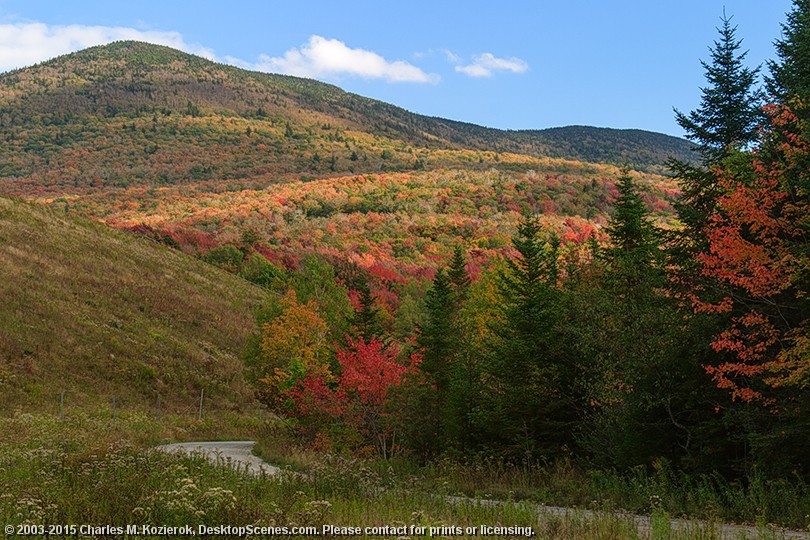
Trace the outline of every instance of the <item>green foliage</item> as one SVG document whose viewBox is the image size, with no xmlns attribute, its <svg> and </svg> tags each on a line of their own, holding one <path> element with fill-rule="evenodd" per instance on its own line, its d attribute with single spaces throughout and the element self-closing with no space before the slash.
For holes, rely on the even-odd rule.
<svg viewBox="0 0 810 540">
<path fill-rule="evenodd" d="M 352 318 L 353 325 L 357 330 L 358 335 L 366 341 L 380 337 L 383 331 L 380 322 L 380 309 L 376 306 L 374 296 L 369 285 L 368 280 L 363 279 L 359 282 L 357 291 L 358 293 L 359 308 L 354 314 Z"/>
<path fill-rule="evenodd" d="M 269 262 L 265 257 L 258 253 L 252 253 L 242 264 L 238 274 L 245 279 L 257 285 L 270 289 L 277 288 L 284 278 L 284 272 L 276 266 Z"/>
<path fill-rule="evenodd" d="M 295 290 L 301 302 L 315 301 L 319 313 L 329 328 L 330 343 L 342 343 L 346 334 L 350 331 L 352 307 L 349 300 L 347 288 L 336 281 L 335 270 L 329 263 L 317 257 L 312 256 L 305 259 L 299 272 L 291 273 L 288 285 Z"/>
<path fill-rule="evenodd" d="M 232 245 L 228 244 L 213 249 L 203 257 L 205 261 L 231 273 L 237 273 L 241 270 L 244 254 L 239 249 Z"/>
<path fill-rule="evenodd" d="M 807 100 L 810 95 L 810 2 L 806 0 L 794 0 L 792 9 L 787 16 L 787 21 L 782 27 L 782 35 L 775 43 L 778 61 L 771 61 L 767 64 L 772 74 L 767 82 L 770 93 L 784 103 L 798 97 Z"/>
<path fill-rule="evenodd" d="M 669 253 L 683 287 L 690 288 L 709 285 L 694 268 L 693 262 L 695 255 L 707 249 L 706 227 L 722 192 L 714 168 L 734 149 L 747 147 L 757 139 L 759 125 L 764 119 L 760 109 L 762 102 L 762 92 L 756 88 L 759 69 L 751 69 L 744 66 L 745 52 L 740 53 L 741 40 L 736 39 L 736 27 L 731 27 L 730 18 L 723 14 L 720 37 L 711 50 L 711 63 L 700 61 L 706 73 L 707 86 L 703 88 L 700 107 L 688 114 L 675 111 L 677 123 L 687 132 L 687 137 L 697 143 L 703 161 L 699 165 L 679 159 L 669 159 L 668 165 L 673 175 L 678 179 L 681 195 L 675 206 L 682 228 L 673 235 Z"/>
<path fill-rule="evenodd" d="M 757 138 L 757 126 L 763 118 L 759 109 L 761 102 L 761 93 L 755 88 L 759 70 L 745 67 L 744 62 L 747 52 L 739 53 L 741 41 L 736 39 L 736 27 L 731 27 L 730 18 L 723 14 L 722 25 L 718 30 L 720 37 L 711 50 L 711 64 L 701 60 L 708 85 L 702 89 L 702 97 L 700 107 L 686 115 L 676 110 L 676 121 L 687 133 L 687 138 L 696 142 L 706 164 L 710 164 L 722 158 L 730 147 L 746 147 Z"/>
<path fill-rule="evenodd" d="M 579 427 L 579 442 L 598 466 L 614 466 L 623 470 L 638 466 L 649 466 L 662 457 L 671 460 L 690 459 L 696 445 L 696 428 L 709 414 L 695 415 L 700 410 L 701 388 L 708 390 L 708 382 L 699 365 L 692 364 L 693 327 L 679 322 L 682 318 L 677 305 L 664 291 L 667 283 L 659 233 L 649 220 L 648 212 L 631 177 L 626 172 L 619 181 L 616 210 L 607 228 L 609 236 L 605 248 L 596 248 L 596 261 L 575 264 L 568 270 L 565 333 L 579 358 L 579 385 L 584 401 L 582 405 L 588 413 Z"/>
<path fill-rule="evenodd" d="M 426 295 L 426 315 L 424 324 L 420 326 L 417 344 L 423 349 L 422 370 L 430 376 L 434 382 L 438 392 L 442 394 L 446 393 L 449 384 L 450 370 L 453 355 L 460 346 L 455 318 L 456 307 L 453 301 L 453 291 L 444 268 L 440 268 L 435 275 L 432 285 Z"/>
<path fill-rule="evenodd" d="M 563 297 L 557 282 L 558 275 L 557 264 L 559 242 L 554 236 L 544 235 L 537 218 L 528 218 L 518 225 L 517 235 L 513 239 L 513 246 L 518 255 L 507 260 L 507 270 L 500 274 L 500 302 L 501 318 L 496 324 L 485 371 L 491 380 L 485 392 L 487 396 L 481 408 L 481 417 L 490 438 L 503 444 L 513 456 L 528 457 L 559 455 L 571 441 L 571 371 L 563 353 L 557 329 Z"/>
<path fill-rule="evenodd" d="M 660 245 L 661 233 L 650 221 L 649 212 L 628 170 L 623 170 L 617 185 L 619 195 L 615 202 L 615 211 L 608 224 L 606 231 L 608 235 L 608 244 L 599 254 L 612 270 L 611 275 L 620 282 L 613 285 L 620 289 L 634 289 L 640 291 L 651 291 L 664 285 L 663 262 L 663 253 Z"/>
</svg>

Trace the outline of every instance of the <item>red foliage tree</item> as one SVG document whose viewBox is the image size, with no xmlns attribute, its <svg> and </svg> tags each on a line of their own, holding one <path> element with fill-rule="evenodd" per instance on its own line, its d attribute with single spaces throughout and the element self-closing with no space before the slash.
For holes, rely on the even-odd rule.
<svg viewBox="0 0 810 540">
<path fill-rule="evenodd" d="M 336 352 L 341 371 L 335 385 L 329 385 L 322 374 L 314 372 L 308 375 L 287 394 L 292 398 L 297 414 L 304 416 L 324 414 L 355 428 L 373 444 L 385 459 L 395 454 L 397 430 L 395 425 L 386 421 L 388 401 L 391 390 L 403 383 L 408 375 L 415 373 L 422 357 L 417 354 L 409 355 L 406 363 L 399 363 L 400 349 L 396 344 L 387 345 L 373 337 L 367 344 L 361 337 L 356 340 L 348 339 L 347 347 Z"/>
<path fill-rule="evenodd" d="M 709 250 L 698 257 L 705 274 L 726 285 L 727 295 L 718 302 L 698 304 L 699 309 L 731 313 L 730 326 L 717 337 L 712 345 L 716 351 L 728 353 L 731 360 L 706 368 L 719 387 L 729 389 L 734 397 L 746 401 L 774 402 L 766 388 L 789 385 L 805 385 L 810 374 L 810 349 L 808 345 L 807 281 L 808 275 L 807 233 L 809 224 L 807 182 L 810 145 L 802 134 L 808 132 L 787 105 L 766 107 L 771 121 L 758 150 L 730 157 L 717 173 L 723 194 L 718 200 L 716 211 L 710 218 L 707 231 Z"/>
</svg>

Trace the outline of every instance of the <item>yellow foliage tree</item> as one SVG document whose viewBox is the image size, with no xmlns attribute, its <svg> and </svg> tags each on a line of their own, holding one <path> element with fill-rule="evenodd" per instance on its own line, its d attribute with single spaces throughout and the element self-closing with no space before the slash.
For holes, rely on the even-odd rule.
<svg viewBox="0 0 810 540">
<path fill-rule="evenodd" d="M 270 405 L 280 406 L 283 401 L 282 394 L 298 380 L 310 373 L 320 373 L 328 380 L 333 379 L 329 369 L 330 351 L 328 340 L 328 327 L 319 314 L 317 302 L 312 300 L 303 304 L 298 301 L 295 291 L 290 289 L 281 302 L 282 310 L 279 315 L 262 326 L 261 357 L 262 369 L 266 375 L 260 381 L 268 386 L 261 392 L 261 398 Z"/>
</svg>

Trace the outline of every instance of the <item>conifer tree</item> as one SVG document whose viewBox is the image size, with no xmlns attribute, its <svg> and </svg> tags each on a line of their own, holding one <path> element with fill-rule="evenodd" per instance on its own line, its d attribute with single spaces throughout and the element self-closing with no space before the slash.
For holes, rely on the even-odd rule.
<svg viewBox="0 0 810 540">
<path fill-rule="evenodd" d="M 792 11 L 787 16 L 787 23 L 782 26 L 782 38 L 775 42 L 776 50 L 779 60 L 767 63 L 771 73 L 767 81 L 768 90 L 775 98 L 784 103 L 794 98 L 799 97 L 806 99 L 810 96 L 810 0 L 794 0 Z"/>
<path fill-rule="evenodd" d="M 649 464 L 655 455 L 675 459 L 678 448 L 689 448 L 692 435 L 686 419 L 689 405 L 684 402 L 689 393 L 682 390 L 686 385 L 688 363 L 678 362 L 681 330 L 674 304 L 662 291 L 666 283 L 660 232 L 649 219 L 649 212 L 632 177 L 625 169 L 617 183 L 619 194 L 607 230 L 609 236 L 607 246 L 597 249 L 597 259 L 600 264 L 595 283 L 585 288 L 588 302 L 574 322 L 588 326 L 581 331 L 577 345 L 583 357 L 582 364 L 590 413 L 581 427 L 580 441 L 602 465 L 622 468 Z M 690 371 L 702 375 L 697 367 Z"/>
<path fill-rule="evenodd" d="M 683 228 L 671 234 L 668 251 L 677 293 L 687 297 L 700 290 L 705 294 L 719 295 L 716 282 L 702 275 L 696 263 L 696 256 L 709 248 L 706 230 L 722 191 L 715 169 L 734 149 L 747 147 L 757 139 L 758 125 L 763 118 L 760 108 L 762 96 L 756 85 L 759 69 L 745 68 L 744 61 L 748 51 L 740 52 L 742 41 L 736 38 L 736 26 L 731 26 L 731 18 L 723 14 L 721 19 L 722 25 L 718 28 L 719 38 L 711 49 L 711 63 L 702 61 L 708 85 L 702 89 L 701 106 L 687 115 L 675 110 L 677 121 L 686 132 L 686 137 L 696 142 L 702 159 L 699 165 L 673 159 L 668 164 L 681 189 L 681 196 L 674 206 Z"/>
<path fill-rule="evenodd" d="M 464 255 L 464 251 L 460 244 L 455 246 L 452 259 L 449 264 L 447 274 L 450 282 L 457 296 L 457 302 L 461 302 L 465 296 L 470 283 L 470 279 L 466 269 L 466 260 Z"/>
<path fill-rule="evenodd" d="M 427 311 L 425 323 L 420 326 L 417 344 L 423 349 L 422 370 L 432 377 L 439 394 L 445 393 L 449 382 L 449 366 L 450 360 L 458 341 L 455 334 L 453 320 L 454 307 L 453 300 L 453 291 L 445 269 L 440 268 L 435 275 L 431 289 L 426 293 L 426 303 Z"/>
<path fill-rule="evenodd" d="M 735 38 L 737 26 L 731 27 L 731 18 L 723 14 L 721 19 L 722 25 L 718 30 L 720 37 L 710 50 L 711 63 L 701 61 L 708 84 L 703 90 L 700 107 L 686 115 L 675 109 L 677 122 L 686 132 L 686 137 L 697 143 L 705 164 L 711 164 L 722 158 L 729 147 L 745 147 L 757 138 L 757 125 L 761 119 L 759 109 L 761 94 L 755 87 L 759 70 L 745 67 L 744 62 L 747 52 L 739 52 L 742 41 Z"/>
<path fill-rule="evenodd" d="M 423 349 L 422 370 L 432 376 L 442 398 L 446 392 L 450 383 L 452 369 L 453 357 L 459 355 L 463 339 L 459 317 L 470 282 L 467 272 L 463 248 L 457 245 L 447 270 L 440 268 L 434 278 L 432 288 L 427 292 L 426 299 L 427 315 L 425 323 L 421 325 L 417 342 Z"/>
<path fill-rule="evenodd" d="M 604 251 L 604 256 L 613 262 L 617 262 L 629 257 L 635 264 L 649 265 L 652 259 L 660 258 L 658 246 L 658 232 L 649 219 L 649 212 L 627 168 L 621 170 L 621 175 L 618 180 L 617 188 L 619 195 L 615 203 L 615 210 L 606 230 L 610 238 L 610 244 Z"/>
<path fill-rule="evenodd" d="M 494 339 L 486 368 L 490 386 L 486 390 L 486 403 L 482 404 L 484 423 L 490 437 L 521 457 L 551 457 L 571 442 L 572 428 L 571 400 L 568 393 L 573 372 L 564 355 L 557 328 L 562 300 L 560 290 L 557 285 L 558 273 L 557 265 L 559 242 L 554 236 L 544 234 L 537 219 L 531 216 L 518 225 L 517 234 L 511 243 L 519 255 L 506 261 L 506 270 L 500 276 L 501 317 L 494 329 Z"/>
<path fill-rule="evenodd" d="M 464 373 L 465 369 L 457 360 L 464 355 L 465 345 L 460 316 L 470 282 L 466 269 L 466 263 L 463 250 L 459 245 L 455 250 L 448 269 L 440 268 L 435 275 L 432 286 L 426 294 L 426 317 L 424 323 L 418 328 L 417 344 L 422 352 L 421 370 L 430 377 L 434 385 L 432 414 L 422 413 L 433 432 L 432 442 L 434 447 L 440 443 L 444 446 L 457 443 L 463 433 L 448 434 L 446 428 L 448 424 L 455 426 L 461 423 L 460 416 L 467 414 L 467 410 L 460 410 L 456 405 L 460 400 L 465 402 L 464 390 L 459 388 L 459 381 L 466 383 L 470 373 Z"/>
<path fill-rule="evenodd" d="M 369 342 L 373 338 L 379 338 L 383 333 L 379 323 L 379 308 L 375 306 L 373 295 L 367 280 L 363 280 L 358 284 L 359 302 L 359 310 L 355 312 L 353 321 L 360 337 Z"/>
</svg>

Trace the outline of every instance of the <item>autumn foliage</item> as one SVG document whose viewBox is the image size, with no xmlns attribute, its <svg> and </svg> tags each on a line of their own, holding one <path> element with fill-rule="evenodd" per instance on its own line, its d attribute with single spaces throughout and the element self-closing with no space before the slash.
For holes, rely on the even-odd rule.
<svg viewBox="0 0 810 540">
<path fill-rule="evenodd" d="M 360 337 L 355 340 L 349 339 L 346 348 L 338 350 L 336 356 L 341 370 L 334 384 L 330 383 L 323 372 L 314 371 L 307 373 L 301 381 L 286 392 L 292 399 L 295 413 L 301 416 L 326 415 L 353 427 L 375 446 L 383 457 L 389 457 L 396 452 L 397 427 L 393 424 L 386 422 L 388 401 L 391 390 L 401 385 L 409 374 L 415 374 L 422 357 L 416 353 L 408 355 L 404 364 L 399 361 L 400 351 L 396 344 L 385 345 L 374 337 L 367 343 Z"/>
<path fill-rule="evenodd" d="M 728 361 L 706 367 L 719 387 L 731 390 L 734 397 L 746 401 L 759 400 L 772 404 L 774 399 L 762 385 L 776 387 L 786 384 L 803 384 L 810 369 L 810 359 L 807 355 L 807 336 L 806 289 L 802 289 L 808 270 L 807 253 L 801 247 L 806 244 L 808 220 L 807 194 L 796 182 L 796 176 L 807 176 L 808 144 L 802 137 L 798 118 L 787 105 L 772 105 L 767 108 L 770 124 L 761 147 L 755 152 L 733 156 L 717 172 L 723 195 L 717 200 L 717 210 L 710 218 L 707 233 L 710 244 L 709 251 L 698 256 L 705 274 L 726 285 L 726 295 L 713 305 L 703 304 L 698 308 L 731 313 L 730 326 L 716 337 L 712 345 L 718 353 L 727 353 Z"/>
</svg>

